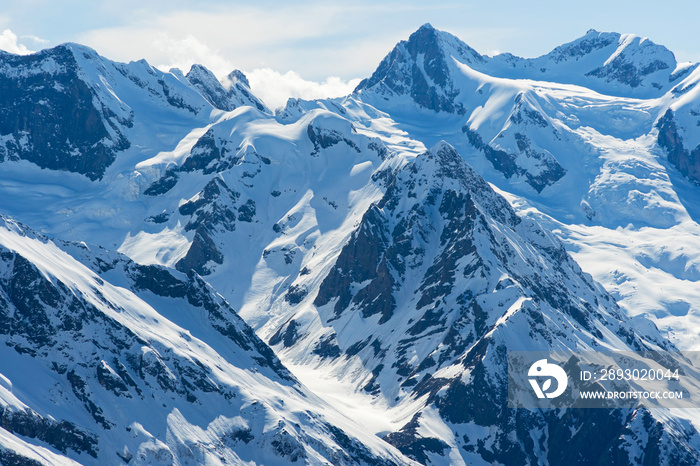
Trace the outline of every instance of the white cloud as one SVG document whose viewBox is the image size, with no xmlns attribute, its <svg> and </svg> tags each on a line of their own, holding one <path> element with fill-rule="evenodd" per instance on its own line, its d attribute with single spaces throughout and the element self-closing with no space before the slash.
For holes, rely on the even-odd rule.
<svg viewBox="0 0 700 466">
<path fill-rule="evenodd" d="M 75 40 L 94 48 L 100 53 L 111 58 L 124 61 L 144 58 L 153 64 L 188 63 L 194 60 L 210 68 L 217 74 L 223 74 L 215 68 L 224 64 L 222 57 L 229 57 L 237 64 L 226 71 L 228 72 L 235 68 L 250 69 L 269 66 L 280 67 L 279 63 L 270 63 L 278 57 L 269 53 L 282 45 L 297 41 L 315 40 L 332 30 L 329 25 L 338 14 L 337 9 L 326 6 L 319 6 L 312 16 L 293 7 L 281 6 L 275 9 L 246 7 L 230 8 L 212 8 L 206 11 L 179 10 L 148 16 L 149 21 L 134 21 L 127 25 L 93 29 L 76 34 Z"/>
<path fill-rule="evenodd" d="M 303 79 L 299 74 L 293 71 L 289 71 L 283 74 L 277 71 L 267 68 L 253 70 L 246 74 L 250 83 L 253 93 L 260 98 L 271 108 L 277 108 L 285 105 L 288 98 L 292 97 L 306 99 L 306 100 L 344 96 L 350 93 L 359 83 L 361 79 L 355 79 L 344 81 L 338 77 L 329 77 L 323 82 L 316 82 Z"/>
<path fill-rule="evenodd" d="M 218 49 L 211 46 L 203 40 L 191 34 L 182 34 L 176 31 L 172 31 L 126 27 L 119 27 L 96 30 L 80 37 L 77 41 L 93 48 L 99 53 L 110 59 L 125 62 L 142 59 L 146 59 L 150 64 L 166 71 L 172 68 L 179 68 L 186 74 L 193 63 L 202 64 L 211 70 L 218 76 L 226 75 L 235 68 L 232 62 L 224 57 Z"/>
<path fill-rule="evenodd" d="M 166 62 L 155 65 L 161 69 L 168 70 L 171 68 L 180 68 L 185 74 L 194 63 L 203 65 L 209 69 L 216 75 L 220 77 L 229 74 L 235 67 L 231 62 L 222 56 L 220 52 L 209 47 L 208 45 L 191 35 L 186 36 L 182 39 L 176 39 L 162 33 L 157 35 L 152 44 L 154 48 L 165 58 Z"/>
<path fill-rule="evenodd" d="M 283 106 L 290 97 L 312 99 L 349 95 L 361 79 L 344 80 L 338 77 L 324 77 L 324 64 L 339 56 L 345 56 L 343 63 L 349 71 L 374 50 L 376 54 L 376 45 L 365 41 L 344 46 L 352 49 L 353 53 L 348 53 L 347 49 L 315 48 L 301 51 L 279 46 L 270 47 L 270 37 L 240 27 L 227 32 L 222 23 L 223 19 L 207 16 L 207 21 L 190 19 L 195 24 L 207 24 L 220 34 L 233 34 L 230 41 L 222 41 L 220 37 L 210 37 L 210 33 L 193 27 L 183 28 L 179 14 L 174 14 L 159 20 L 163 28 L 121 27 L 94 30 L 82 36 L 81 40 L 112 59 L 126 61 L 144 58 L 159 69 L 166 71 L 172 68 L 178 68 L 186 74 L 193 63 L 203 64 L 221 79 L 235 69 L 254 69 L 246 73 L 254 93 L 272 108 Z M 284 41 L 285 34 L 293 36 L 312 36 L 317 33 L 301 26 L 286 33 L 282 24 L 269 19 L 266 28 L 276 29 L 277 40 Z M 306 75 L 311 67 L 316 76 L 322 76 L 320 81 L 307 80 L 295 71 L 281 73 L 266 66 L 268 60 L 283 68 L 300 67 Z M 248 18 L 254 14 L 249 11 L 242 16 Z M 236 57 L 236 63 L 227 57 Z M 185 35 L 182 30 L 189 30 Z"/>
<path fill-rule="evenodd" d="M 168 9 L 130 15 L 128 21 L 77 32 L 69 39 L 95 48 L 100 54 L 122 62 L 144 58 L 156 67 L 174 65 L 185 71 L 195 61 L 211 69 L 219 77 L 235 69 L 249 70 L 267 68 L 279 70 L 295 70 L 308 79 L 323 81 L 330 75 L 347 79 L 370 74 L 384 56 L 397 42 L 420 25 L 419 21 L 411 21 L 400 33 L 384 27 L 389 17 L 394 18 L 401 9 L 397 7 L 389 12 L 387 6 L 373 6 L 369 4 L 348 5 L 306 0 L 303 6 L 274 2 L 275 7 L 263 6 L 220 4 L 197 10 Z M 370 13 L 376 10 L 381 14 L 380 18 Z M 123 0 L 130 4 L 136 0 Z"/>
<path fill-rule="evenodd" d="M 43 39 L 37 36 L 33 35 L 23 35 L 20 39 L 27 40 L 28 40 L 37 44 L 40 46 L 46 46 L 50 44 L 50 41 L 46 39 Z"/>
<path fill-rule="evenodd" d="M 18 42 L 18 36 L 8 29 L 5 29 L 0 36 L 0 49 L 10 53 L 24 55 L 29 54 L 34 52 L 29 50 L 26 46 Z"/>
</svg>

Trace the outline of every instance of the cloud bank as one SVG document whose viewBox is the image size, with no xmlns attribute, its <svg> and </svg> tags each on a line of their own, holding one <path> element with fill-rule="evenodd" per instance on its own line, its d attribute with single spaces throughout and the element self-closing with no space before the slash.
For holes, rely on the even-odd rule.
<svg viewBox="0 0 700 466">
<path fill-rule="evenodd" d="M 10 53 L 24 55 L 29 54 L 34 52 L 28 49 L 25 45 L 19 43 L 17 35 L 13 33 L 10 29 L 5 29 L 0 36 L 0 50 L 2 50 Z"/>
<path fill-rule="evenodd" d="M 277 71 L 267 68 L 262 68 L 246 73 L 254 94 L 260 98 L 272 109 L 284 106 L 290 97 L 308 100 L 349 95 L 359 83 L 361 79 L 353 79 L 345 81 L 338 77 L 329 77 L 323 82 L 312 81 L 303 79 L 299 74 L 293 71 L 289 71 L 283 74 Z"/>
</svg>

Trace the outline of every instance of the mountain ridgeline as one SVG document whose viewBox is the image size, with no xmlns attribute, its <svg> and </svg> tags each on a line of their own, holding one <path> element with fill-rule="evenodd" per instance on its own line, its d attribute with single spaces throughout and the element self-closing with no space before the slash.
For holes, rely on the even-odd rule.
<svg viewBox="0 0 700 466">
<path fill-rule="evenodd" d="M 220 80 L 203 66 L 163 72 L 145 62 L 115 63 L 82 46 L 70 43 L 23 57 L 0 52 L 0 254 L 0 338 L 5 344 L 0 370 L 0 462 L 4 464 L 330 464 L 334 465 L 571 464 L 700 464 L 700 437 L 693 416 L 649 408 L 528 410 L 508 408 L 508 351 L 678 351 L 693 335 L 677 317 L 695 319 L 694 294 L 681 294 L 672 302 L 662 293 L 646 293 L 645 271 L 673 291 L 700 280 L 697 259 L 700 125 L 700 71 L 693 64 L 678 64 L 672 52 L 642 37 L 593 31 L 538 58 L 482 55 L 450 34 L 425 25 L 395 47 L 349 97 L 308 101 L 293 99 L 274 112 L 255 96 L 245 75 L 237 70 Z M 650 236 L 675 238 L 680 248 L 641 249 Z M 603 267 L 598 257 L 616 258 Z"/>
</svg>

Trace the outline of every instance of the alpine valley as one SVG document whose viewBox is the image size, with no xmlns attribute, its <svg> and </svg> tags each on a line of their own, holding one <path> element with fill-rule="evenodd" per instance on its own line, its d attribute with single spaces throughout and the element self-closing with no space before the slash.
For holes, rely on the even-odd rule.
<svg viewBox="0 0 700 466">
<path fill-rule="evenodd" d="M 672 52 L 642 37 L 593 31 L 536 59 L 481 55 L 452 35 L 426 24 L 390 51 L 372 74 L 347 97 L 313 101 L 293 100 L 273 111 L 254 95 L 244 74 L 236 70 L 220 81 L 203 66 L 164 72 L 144 62 L 116 63 L 73 43 L 22 56 L 0 52 L 0 417 L 0 463 L 5 465 L 218 464 L 445 465 L 700 464 L 700 411 L 656 408 L 527 410 L 508 408 L 508 351 L 607 351 L 700 350 L 700 75 L 697 64 L 678 64 Z"/>
</svg>

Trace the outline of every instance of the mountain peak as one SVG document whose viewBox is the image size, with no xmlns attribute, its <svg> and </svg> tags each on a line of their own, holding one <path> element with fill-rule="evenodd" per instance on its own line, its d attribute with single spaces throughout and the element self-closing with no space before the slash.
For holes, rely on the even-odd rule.
<svg viewBox="0 0 700 466">
<path fill-rule="evenodd" d="M 589 29 L 584 35 L 574 40 L 557 47 L 548 54 L 538 58 L 542 58 L 551 56 L 559 51 L 569 51 L 573 49 L 581 55 L 591 53 L 614 46 L 616 52 L 621 52 L 626 49 L 627 53 L 639 47 L 645 48 L 646 54 L 664 55 L 672 57 L 675 63 L 675 58 L 672 52 L 664 46 L 655 43 L 646 37 L 639 36 L 632 33 L 621 33 L 610 31 L 599 31 L 595 29 Z"/>
<path fill-rule="evenodd" d="M 399 42 L 396 46 L 382 61 L 377 69 L 370 78 L 362 81 L 354 91 L 356 93 L 376 93 L 384 97 L 388 95 L 400 96 L 408 95 L 421 107 L 436 111 L 445 111 L 451 113 L 462 113 L 461 108 L 454 103 L 454 99 L 460 92 L 455 86 L 452 78 L 454 65 L 453 58 L 468 64 L 483 62 L 484 58 L 474 50 L 451 34 L 437 30 L 427 23 L 409 36 L 408 40 Z"/>
<path fill-rule="evenodd" d="M 92 58 L 96 58 L 100 56 L 97 51 L 90 47 L 85 45 L 73 42 L 67 42 L 57 46 L 56 48 L 64 48 L 69 50 L 73 52 L 74 54 L 81 53 Z"/>
<path fill-rule="evenodd" d="M 193 64 L 188 72 L 185 77 L 189 82 L 196 86 L 201 85 L 209 87 L 221 87 L 220 82 L 212 72 L 204 66 L 199 64 Z"/>
<path fill-rule="evenodd" d="M 248 80 L 246 75 L 240 70 L 236 69 L 231 72 L 227 76 L 223 81 L 224 87 L 229 87 L 233 85 L 238 82 L 240 82 L 246 86 L 246 87 L 250 88 L 250 84 Z"/>
<path fill-rule="evenodd" d="M 195 63 L 191 67 L 189 71 L 186 76 L 201 75 L 211 76 L 214 77 L 214 75 L 209 69 L 204 66 L 200 64 Z"/>
<path fill-rule="evenodd" d="M 426 23 L 413 33 L 409 37 L 407 44 L 412 53 L 427 52 L 432 47 L 439 47 L 439 41 L 442 31 L 439 31 L 434 28 L 428 23 Z"/>
<path fill-rule="evenodd" d="M 215 107 L 226 111 L 230 111 L 241 106 L 252 106 L 263 112 L 269 111 L 259 99 L 252 94 L 249 83 L 245 75 L 236 69 L 220 82 L 212 72 L 202 65 L 194 64 L 186 76 L 187 80 L 199 90 L 203 97 Z"/>
<path fill-rule="evenodd" d="M 672 74 L 678 65 L 672 52 L 644 37 L 589 29 L 585 35 L 555 48 L 548 54 L 535 58 L 525 59 L 506 53 L 493 57 L 483 56 L 453 35 L 437 29 L 427 22 L 410 35 L 407 40 L 399 42 L 383 60 L 370 78 L 362 81 L 354 91 L 382 108 L 390 97 L 407 96 L 420 107 L 440 112 L 461 113 L 466 111 L 462 97 L 465 90 L 456 84 L 463 81 L 464 72 L 455 61 L 486 75 L 509 79 L 526 79 L 580 85 L 604 94 L 627 97 L 652 98 L 662 95 L 680 77 Z M 376 102 L 370 94 L 380 98 Z"/>
<path fill-rule="evenodd" d="M 408 43 L 418 40 L 424 42 L 436 42 L 442 34 L 447 34 L 435 28 L 429 23 L 426 23 L 421 26 L 409 36 Z"/>
<path fill-rule="evenodd" d="M 212 72 L 202 65 L 197 64 L 193 64 L 190 70 L 185 77 L 201 94 L 211 105 L 222 110 L 230 111 L 238 107 L 232 102 L 229 94 Z"/>
<path fill-rule="evenodd" d="M 657 94 L 668 86 L 670 77 L 677 65 L 674 54 L 664 46 L 656 44 L 649 39 L 632 34 L 622 34 L 614 32 L 601 32 L 591 29 L 584 36 L 555 48 L 552 52 L 537 59 L 539 68 L 548 68 L 548 62 L 552 65 L 559 65 L 571 69 L 579 69 L 583 84 L 601 91 L 621 91 L 629 93 L 630 88 L 637 96 L 650 97 Z"/>
<path fill-rule="evenodd" d="M 468 63 L 474 60 L 480 61 L 483 57 L 470 47 L 459 39 L 451 34 L 447 32 L 436 29 L 430 23 L 426 23 L 410 35 L 408 41 L 399 43 L 400 45 L 405 43 L 413 58 L 422 53 L 427 54 L 426 59 L 432 58 L 427 55 L 438 55 L 446 56 L 453 55 L 457 58 L 466 60 Z"/>
<path fill-rule="evenodd" d="M 440 140 L 440 141 L 433 145 L 429 150 L 431 152 L 435 154 L 446 152 L 449 153 L 455 152 L 456 154 L 456 151 L 453 146 L 444 140 Z"/>
</svg>

